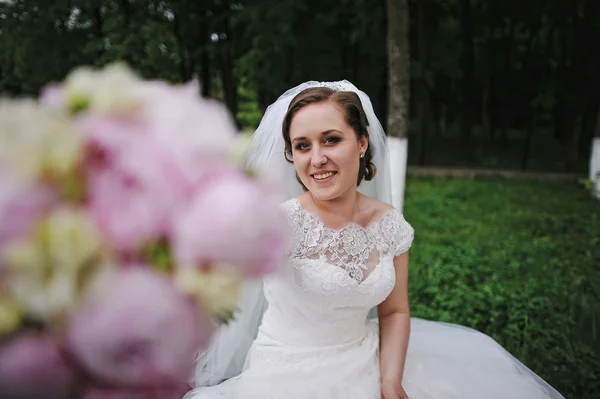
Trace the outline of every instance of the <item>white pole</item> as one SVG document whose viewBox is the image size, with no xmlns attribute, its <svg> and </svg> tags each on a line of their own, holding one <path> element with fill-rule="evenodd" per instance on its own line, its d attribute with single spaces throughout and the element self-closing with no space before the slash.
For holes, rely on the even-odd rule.
<svg viewBox="0 0 600 399">
<path fill-rule="evenodd" d="M 594 193 L 596 197 L 600 199 L 600 138 L 596 137 L 592 143 L 592 150 L 590 158 L 589 179 L 592 183 L 594 187 Z"/>
<path fill-rule="evenodd" d="M 406 138 L 389 137 L 388 141 L 390 154 L 391 181 L 392 201 L 392 205 L 401 212 L 403 211 L 407 163 L 408 147 L 408 139 Z"/>
</svg>

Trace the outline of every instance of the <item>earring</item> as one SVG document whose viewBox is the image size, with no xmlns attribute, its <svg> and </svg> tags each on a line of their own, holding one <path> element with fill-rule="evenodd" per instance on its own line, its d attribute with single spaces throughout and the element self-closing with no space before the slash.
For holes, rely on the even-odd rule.
<svg viewBox="0 0 600 399">
<path fill-rule="evenodd" d="M 361 159 L 364 158 L 365 154 L 363 152 L 360 156 Z"/>
</svg>

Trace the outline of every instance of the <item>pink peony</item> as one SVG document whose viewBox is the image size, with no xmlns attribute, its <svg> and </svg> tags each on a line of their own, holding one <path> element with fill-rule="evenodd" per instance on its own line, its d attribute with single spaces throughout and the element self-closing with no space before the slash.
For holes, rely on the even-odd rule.
<svg viewBox="0 0 600 399">
<path fill-rule="evenodd" d="M 168 229 L 173 209 L 179 207 L 191 191 L 191 185 L 182 172 L 175 155 L 169 148 L 160 145 L 157 141 L 145 136 L 142 128 L 139 124 L 114 118 L 88 118 L 81 124 L 88 137 L 88 145 L 91 151 L 88 167 L 89 201 L 89 211 L 115 249 L 126 252 L 134 251 L 146 243 L 160 238 L 165 235 Z"/>
<path fill-rule="evenodd" d="M 71 374 L 60 353 L 54 341 L 49 337 L 42 335 L 30 335 L 19 337 L 0 346 L 0 396 L 15 399 L 46 398 L 51 399 L 62 399 L 67 397 L 71 382 Z"/>
<path fill-rule="evenodd" d="M 68 329 L 68 346 L 77 360 L 96 378 L 108 384 L 126 387 L 151 389 L 174 385 L 187 381 L 191 375 L 195 354 L 208 343 L 213 327 L 211 320 L 176 290 L 168 279 L 144 267 L 130 266 L 118 270 L 111 288 L 94 298 L 75 315 Z"/>
<path fill-rule="evenodd" d="M 286 252 L 286 243 L 287 225 L 286 220 L 279 206 L 279 200 L 274 190 L 263 182 L 235 172 L 219 174 L 198 191 L 190 206 L 180 212 L 175 220 L 172 238 L 176 262 L 181 266 L 191 266 L 222 263 L 238 267 L 252 275 L 262 275 L 276 270 L 283 263 Z"/>
<path fill-rule="evenodd" d="M 172 86 L 158 82 L 153 82 L 148 84 L 152 89 L 149 93 L 140 110 L 140 118 L 149 129 L 149 134 L 160 139 L 165 143 L 178 145 L 185 150 L 194 149 L 205 152 L 214 152 L 222 154 L 231 148 L 235 139 L 237 129 L 230 113 L 224 105 L 213 100 L 199 97 L 199 87 L 192 82 L 180 87 Z"/>
<path fill-rule="evenodd" d="M 38 186 L 20 181 L 10 174 L 5 170 L 0 170 L 0 248 L 9 241 L 27 234 L 34 223 L 55 203 L 56 197 L 54 193 L 48 188 L 40 185 Z"/>
<path fill-rule="evenodd" d="M 207 172 L 213 172 L 220 169 L 223 157 L 234 148 L 237 129 L 231 115 L 225 106 L 213 100 L 201 98 L 199 94 L 199 88 L 193 82 L 182 86 L 172 86 L 162 82 L 149 82 L 146 87 L 147 94 L 139 113 L 139 120 L 144 124 L 147 135 L 174 154 L 181 171 L 190 183 L 195 184 L 202 179 Z"/>
</svg>

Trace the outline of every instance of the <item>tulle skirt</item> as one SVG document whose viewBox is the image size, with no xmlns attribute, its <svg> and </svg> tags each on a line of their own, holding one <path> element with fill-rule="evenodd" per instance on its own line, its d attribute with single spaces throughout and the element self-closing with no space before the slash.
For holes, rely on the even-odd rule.
<svg viewBox="0 0 600 399">
<path fill-rule="evenodd" d="M 411 334 L 403 381 L 403 386 L 410 399 L 565 399 L 559 393 L 505 350 L 491 338 L 477 331 L 461 326 L 412 318 L 411 323 Z M 187 394 L 184 399 L 210 399 L 214 398 L 261 399 L 380 399 L 378 344 L 378 327 L 376 322 L 370 322 L 370 329 L 366 337 L 357 341 L 326 347 L 291 347 L 269 337 L 259 336 L 250 351 L 247 369 L 240 375 L 216 386 L 195 389 Z"/>
</svg>

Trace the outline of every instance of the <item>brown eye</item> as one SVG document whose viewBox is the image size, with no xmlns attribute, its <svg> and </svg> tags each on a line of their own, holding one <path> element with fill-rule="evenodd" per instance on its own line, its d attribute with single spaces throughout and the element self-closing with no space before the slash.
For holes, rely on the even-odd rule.
<svg viewBox="0 0 600 399">
<path fill-rule="evenodd" d="M 304 142 L 303 142 L 296 144 L 295 149 L 295 150 L 300 151 L 304 150 L 308 148 L 308 144 Z"/>
</svg>

